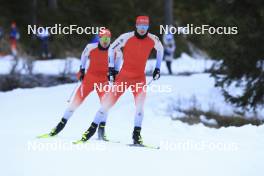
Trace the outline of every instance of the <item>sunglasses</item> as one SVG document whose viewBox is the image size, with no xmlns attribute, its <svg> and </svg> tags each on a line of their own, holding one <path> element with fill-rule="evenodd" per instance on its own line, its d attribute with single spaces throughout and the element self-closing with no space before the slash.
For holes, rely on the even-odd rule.
<svg viewBox="0 0 264 176">
<path fill-rule="evenodd" d="M 109 37 L 104 36 L 99 39 L 101 42 L 110 42 L 111 38 Z"/>
<path fill-rule="evenodd" d="M 143 30 L 147 31 L 149 27 L 148 25 L 136 25 L 136 28 L 139 30 Z"/>
</svg>

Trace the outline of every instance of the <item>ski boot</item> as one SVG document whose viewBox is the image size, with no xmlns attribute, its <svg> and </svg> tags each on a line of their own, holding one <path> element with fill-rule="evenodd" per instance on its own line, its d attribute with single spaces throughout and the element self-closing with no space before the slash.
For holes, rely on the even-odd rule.
<svg viewBox="0 0 264 176">
<path fill-rule="evenodd" d="M 62 132 L 62 130 L 65 126 L 67 122 L 67 119 L 62 118 L 61 120 L 55 128 L 53 128 L 49 134 L 49 136 L 53 136 L 57 135 L 61 130 Z"/>
<path fill-rule="evenodd" d="M 134 127 L 133 136 L 132 137 L 134 146 L 135 145 L 143 145 L 143 141 L 140 133 L 141 131 L 141 127 Z"/>
<path fill-rule="evenodd" d="M 105 141 L 109 141 L 106 136 L 105 131 L 105 122 L 101 122 L 99 125 L 98 130 L 98 139 L 101 140 Z"/>
<path fill-rule="evenodd" d="M 84 142 L 85 142 L 91 138 L 95 133 L 98 125 L 96 123 L 92 123 L 90 127 L 89 127 L 87 131 L 85 131 L 85 132 L 82 136 L 81 141 Z"/>
<path fill-rule="evenodd" d="M 47 133 L 37 136 L 37 138 L 47 138 L 56 136 L 65 126 L 67 122 L 67 119 L 62 118 L 60 122 L 58 123 L 56 127 L 52 129 L 50 133 Z"/>
</svg>

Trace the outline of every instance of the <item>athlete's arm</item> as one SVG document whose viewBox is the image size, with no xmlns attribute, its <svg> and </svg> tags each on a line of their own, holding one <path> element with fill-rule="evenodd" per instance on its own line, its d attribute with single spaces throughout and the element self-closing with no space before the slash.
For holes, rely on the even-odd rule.
<svg viewBox="0 0 264 176">
<path fill-rule="evenodd" d="M 123 34 L 118 37 L 111 45 L 109 48 L 108 53 L 108 58 L 109 56 L 108 62 L 108 66 L 113 68 L 114 66 L 115 68 L 115 52 L 117 53 L 122 52 L 121 49 L 125 45 L 127 41 L 133 34 L 133 32 L 129 32 L 124 34 Z"/>
<path fill-rule="evenodd" d="M 89 57 L 89 44 L 88 44 L 83 51 L 81 55 L 81 62 L 80 69 L 85 69 L 86 68 L 86 64 Z"/>
<path fill-rule="evenodd" d="M 164 53 L 164 49 L 158 37 L 154 35 L 149 33 L 148 35 L 154 42 L 154 48 L 155 48 L 157 53 L 156 56 L 156 65 L 155 69 L 153 73 L 153 79 L 156 80 L 160 78 L 160 70 L 161 64 L 163 57 Z"/>
<path fill-rule="evenodd" d="M 86 69 L 87 60 L 89 59 L 90 53 L 91 50 L 97 47 L 97 43 L 92 43 L 94 44 L 87 44 L 81 55 L 81 64 L 80 69 Z"/>
<path fill-rule="evenodd" d="M 119 72 L 122 64 L 123 58 L 123 53 L 120 51 L 116 51 L 115 54 L 115 66 L 114 64 L 115 71 Z"/>
<path fill-rule="evenodd" d="M 160 41 L 158 37 L 152 34 L 149 34 L 149 36 L 153 39 L 154 43 L 154 47 L 157 53 L 156 56 L 156 68 L 160 69 L 161 64 L 163 57 L 164 53 L 164 49 L 161 42 Z"/>
</svg>

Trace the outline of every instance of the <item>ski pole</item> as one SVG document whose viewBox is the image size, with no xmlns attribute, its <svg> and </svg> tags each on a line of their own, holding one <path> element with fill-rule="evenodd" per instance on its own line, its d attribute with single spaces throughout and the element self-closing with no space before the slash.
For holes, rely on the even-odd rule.
<svg viewBox="0 0 264 176">
<path fill-rule="evenodd" d="M 79 85 L 80 81 L 78 81 L 76 85 L 72 91 L 69 98 L 68 98 L 67 102 L 69 103 L 71 100 L 73 95 L 76 91 L 77 87 L 79 87 Z"/>
<path fill-rule="evenodd" d="M 81 93 L 81 97 L 83 97 L 83 86 L 82 84 L 80 89 Z"/>
<path fill-rule="evenodd" d="M 147 84 L 148 87 L 154 80 L 153 77 Z"/>
</svg>

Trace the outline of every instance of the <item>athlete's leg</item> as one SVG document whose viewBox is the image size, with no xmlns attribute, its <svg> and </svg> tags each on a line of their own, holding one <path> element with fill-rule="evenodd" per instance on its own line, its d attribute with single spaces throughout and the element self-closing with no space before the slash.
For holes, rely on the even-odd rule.
<svg viewBox="0 0 264 176">
<path fill-rule="evenodd" d="M 144 106 L 146 94 L 146 84 L 145 77 L 140 80 L 142 81 L 137 81 L 137 83 L 133 86 L 132 90 L 134 97 L 136 108 L 135 116 L 134 121 L 134 129 L 132 138 L 134 144 L 143 144 L 143 141 L 140 132 L 141 132 L 141 128 L 144 115 Z"/>
<path fill-rule="evenodd" d="M 98 139 L 101 140 L 108 141 L 107 137 L 105 133 L 106 120 L 107 120 L 108 113 L 106 112 L 104 112 L 98 111 L 96 116 L 98 117 L 94 123 L 99 124 L 98 129 L 98 133 L 97 131 L 98 137 Z M 96 84 L 98 84 L 98 88 L 97 86 L 96 91 L 100 100 L 101 105 L 103 101 L 103 96 L 104 96 L 109 87 L 108 81 L 106 80 L 102 80 Z"/>
<path fill-rule="evenodd" d="M 108 85 L 110 88 L 111 89 L 106 89 L 106 91 L 104 95 L 102 96 L 101 101 L 101 107 L 97 112 L 96 114 L 93 122 L 96 124 L 100 123 L 102 121 L 106 121 L 108 110 L 116 103 L 119 98 L 125 91 L 127 87 L 126 78 L 122 75 L 118 75 L 116 81 L 112 86 Z"/>
<path fill-rule="evenodd" d="M 121 92 L 117 92 L 116 94 L 112 92 L 110 93 L 106 93 L 103 99 L 103 103 L 105 98 L 107 99 L 105 100 L 111 100 L 112 103 L 108 105 L 112 105 L 111 106 L 107 106 L 109 109 L 104 108 L 103 105 L 101 107 L 97 112 L 95 116 L 93 121 L 90 126 L 82 136 L 82 141 L 86 141 L 90 139 L 95 133 L 99 123 L 103 121 L 106 121 L 106 116 L 107 118 L 108 111 L 114 104 L 117 100 L 122 94 Z"/>
<path fill-rule="evenodd" d="M 93 86 L 93 82 L 88 82 L 84 81 L 77 90 L 73 99 L 73 100 L 69 106 L 65 111 L 63 117 L 63 118 L 68 120 L 73 114 L 75 110 L 79 107 L 86 97 L 92 92 L 94 88 Z"/>
<path fill-rule="evenodd" d="M 94 81 L 93 79 L 87 76 L 86 76 L 83 81 L 79 88 L 78 88 L 73 100 L 69 107 L 65 110 L 64 114 L 61 120 L 57 125 L 57 126 L 53 128 L 49 134 L 50 136 L 54 136 L 61 132 L 65 126 L 67 122 L 73 114 L 76 109 L 78 108 L 85 98 L 86 97 L 90 94 L 91 91 L 93 91 L 94 87 L 93 88 Z"/>
<path fill-rule="evenodd" d="M 91 86 L 92 82 L 88 82 L 84 80 L 81 85 L 78 89 L 73 100 L 71 104 L 65 111 L 63 116 L 61 120 L 57 125 L 57 126 L 53 128 L 49 134 L 50 136 L 54 136 L 58 134 L 58 133 L 62 131 L 66 124 L 69 118 L 73 115 L 74 111 L 82 102 L 85 98 L 85 97 L 89 95 L 89 93 L 93 90 L 93 86 Z"/>
<path fill-rule="evenodd" d="M 123 79 L 120 74 L 116 81 L 115 85 L 113 85 L 110 91 L 105 93 L 105 94 L 102 98 L 101 108 L 98 110 L 91 125 L 90 126 L 83 135 L 81 140 L 83 141 L 87 141 L 88 140 L 93 136 L 96 131 L 98 124 L 103 121 L 106 121 L 107 114 L 110 108 L 116 103 L 119 98 L 124 92 L 126 89 L 127 88 L 123 82 L 124 79 Z"/>
<path fill-rule="evenodd" d="M 103 87 L 99 87 L 103 89 L 101 89 L 97 88 L 96 91 L 100 100 L 101 106 L 103 102 L 103 97 L 105 96 L 107 88 L 108 85 L 109 87 L 108 82 L 101 82 L 102 86 Z M 102 123 L 103 121 L 104 125 L 104 127 L 107 119 L 107 117 L 108 113 L 106 112 L 104 112 L 99 114 L 96 116 L 100 116 L 100 114 L 102 114 L 100 119 L 97 119 L 101 121 L 97 123 Z M 99 113 L 99 112 L 100 111 L 96 112 Z"/>
<path fill-rule="evenodd" d="M 134 98 L 136 109 L 135 117 L 134 122 L 134 126 L 139 127 L 141 127 L 144 115 L 144 106 L 146 94 L 146 84 L 145 77 L 141 79 L 135 84 L 133 84 L 132 90 L 134 97 Z"/>
</svg>

